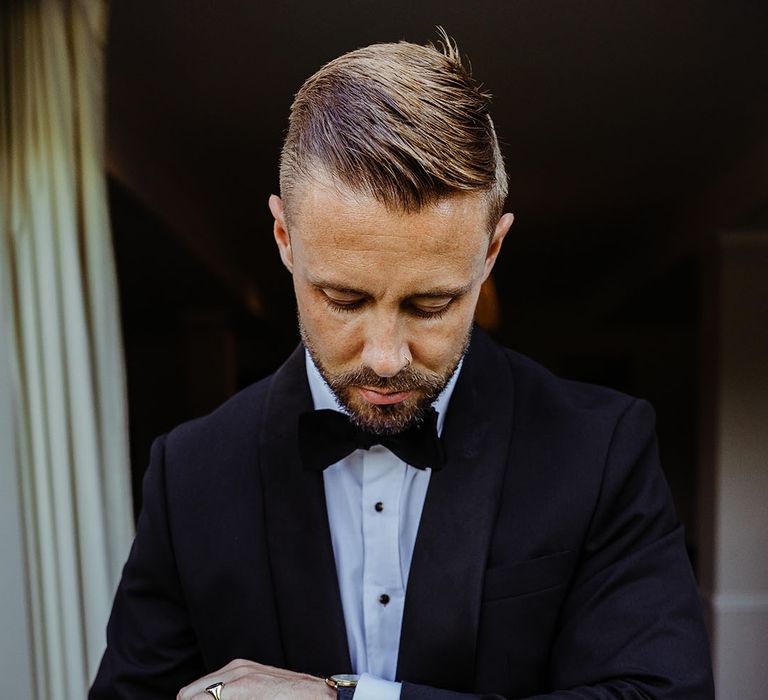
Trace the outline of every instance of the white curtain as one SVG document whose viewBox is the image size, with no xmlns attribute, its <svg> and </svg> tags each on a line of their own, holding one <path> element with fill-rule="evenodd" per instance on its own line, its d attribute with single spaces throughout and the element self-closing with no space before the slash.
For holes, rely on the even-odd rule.
<svg viewBox="0 0 768 700">
<path fill-rule="evenodd" d="M 104 631 L 116 582 L 132 536 L 132 515 L 128 461 L 126 403 L 117 293 L 107 207 L 103 150 L 104 124 L 104 55 L 106 6 L 103 0 L 3 0 L 0 4 L 0 186 L 0 301 L 3 305 L 1 338 L 9 364 L 10 386 L 0 388 L 13 408 L 13 468 L 18 492 L 0 494 L 0 500 L 19 497 L 26 586 L 33 693 L 40 700 L 84 698 L 104 647 Z"/>
</svg>

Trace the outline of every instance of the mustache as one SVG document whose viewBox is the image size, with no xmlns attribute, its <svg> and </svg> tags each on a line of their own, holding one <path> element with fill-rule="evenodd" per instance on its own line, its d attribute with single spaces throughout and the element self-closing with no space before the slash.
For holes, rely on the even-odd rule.
<svg viewBox="0 0 768 700">
<path fill-rule="evenodd" d="M 368 367 L 362 367 L 342 373 L 333 377 L 330 387 L 335 390 L 345 389 L 350 386 L 364 386 L 368 388 L 393 392 L 402 392 L 420 389 L 429 393 L 441 389 L 444 384 L 444 380 L 439 374 L 420 371 L 408 366 L 399 371 L 396 375 L 389 377 L 382 377 Z"/>
</svg>

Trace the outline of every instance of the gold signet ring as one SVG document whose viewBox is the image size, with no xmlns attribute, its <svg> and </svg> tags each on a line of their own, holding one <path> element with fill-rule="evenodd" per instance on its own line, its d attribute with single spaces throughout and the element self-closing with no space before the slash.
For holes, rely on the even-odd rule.
<svg viewBox="0 0 768 700">
<path fill-rule="evenodd" d="M 221 682 L 217 682 L 205 688 L 205 692 L 211 695 L 216 700 L 221 700 L 221 690 L 225 684 Z"/>
</svg>

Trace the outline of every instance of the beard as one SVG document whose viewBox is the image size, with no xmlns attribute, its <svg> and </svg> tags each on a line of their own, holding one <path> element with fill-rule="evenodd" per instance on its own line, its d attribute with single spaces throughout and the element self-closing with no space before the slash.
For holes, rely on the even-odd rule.
<svg viewBox="0 0 768 700">
<path fill-rule="evenodd" d="M 334 374 L 324 364 L 299 318 L 299 328 L 303 342 L 320 373 L 340 404 L 348 411 L 351 421 L 363 430 L 376 435 L 390 435 L 402 432 L 421 423 L 432 405 L 446 387 L 468 349 L 471 336 L 471 323 L 468 328 L 460 348 L 444 370 L 435 372 L 415 369 L 410 364 L 391 377 L 382 377 L 367 366 Z M 378 405 L 370 403 L 360 396 L 354 387 L 364 387 L 388 393 L 412 391 L 413 395 L 395 404 Z"/>
</svg>

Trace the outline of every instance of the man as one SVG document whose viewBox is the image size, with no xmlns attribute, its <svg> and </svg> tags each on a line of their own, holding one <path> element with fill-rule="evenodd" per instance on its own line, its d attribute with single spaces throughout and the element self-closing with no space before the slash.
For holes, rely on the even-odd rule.
<svg viewBox="0 0 768 700">
<path fill-rule="evenodd" d="M 601 388 L 560 380 L 529 360 L 497 346 L 471 323 L 481 286 L 493 267 L 513 217 L 502 213 L 507 182 L 485 95 L 479 91 L 447 37 L 443 51 L 406 43 L 369 46 L 332 61 L 306 82 L 295 98 L 281 161 L 281 196 L 269 199 L 280 258 L 293 277 L 303 344 L 275 374 L 240 393 L 209 416 L 182 426 L 155 442 L 144 488 L 144 506 L 108 627 L 108 646 L 90 698 L 224 698 L 431 698 L 712 698 L 713 694 L 706 639 L 694 582 L 656 452 L 652 411 L 644 402 Z M 360 681 L 328 680 L 323 677 L 361 673 Z"/>
</svg>

